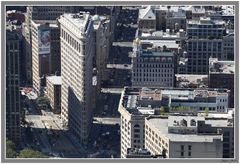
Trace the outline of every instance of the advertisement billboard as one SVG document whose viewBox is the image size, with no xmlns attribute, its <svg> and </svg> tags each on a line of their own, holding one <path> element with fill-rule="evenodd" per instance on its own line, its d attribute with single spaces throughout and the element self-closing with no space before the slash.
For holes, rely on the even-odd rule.
<svg viewBox="0 0 240 164">
<path fill-rule="evenodd" d="M 39 54 L 46 54 L 50 53 L 50 30 L 48 29 L 39 29 L 38 32 L 38 40 Z"/>
</svg>

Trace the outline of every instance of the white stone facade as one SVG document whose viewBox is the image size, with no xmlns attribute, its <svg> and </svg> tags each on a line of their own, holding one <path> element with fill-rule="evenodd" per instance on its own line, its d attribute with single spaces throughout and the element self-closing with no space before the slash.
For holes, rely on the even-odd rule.
<svg viewBox="0 0 240 164">
<path fill-rule="evenodd" d="M 92 59 L 94 51 L 93 24 L 89 13 L 81 12 L 77 14 L 65 14 L 61 16 L 59 20 L 60 24 L 61 36 L 61 63 L 62 65 L 61 70 L 62 80 L 61 115 L 63 127 L 67 127 L 77 135 L 82 143 L 86 143 L 91 127 L 92 121 L 92 107 L 91 103 L 92 91 Z"/>
<path fill-rule="evenodd" d="M 145 145 L 146 149 L 150 151 L 152 155 L 158 155 L 162 154 L 165 149 L 166 154 L 166 158 L 222 158 L 222 152 L 223 148 L 222 141 L 222 134 L 210 134 L 212 135 L 204 134 L 199 135 L 193 133 L 187 134 L 183 134 L 175 132 L 170 134 L 168 124 L 168 118 L 150 117 L 145 119 Z M 197 126 L 196 124 L 193 126 Z M 186 117 L 181 117 L 184 118 Z"/>
</svg>

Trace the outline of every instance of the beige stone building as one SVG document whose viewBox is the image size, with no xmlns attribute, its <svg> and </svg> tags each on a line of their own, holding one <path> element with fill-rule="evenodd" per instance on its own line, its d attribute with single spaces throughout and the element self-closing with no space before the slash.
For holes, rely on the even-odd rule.
<svg viewBox="0 0 240 164">
<path fill-rule="evenodd" d="M 22 27 L 22 32 L 24 41 L 23 42 L 24 47 L 24 51 L 26 58 L 26 69 L 24 70 L 27 77 L 28 83 L 29 85 L 32 81 L 32 36 L 32 26 L 31 21 L 34 20 L 34 21 L 37 20 L 48 20 L 48 21 L 52 20 L 56 20 L 57 16 L 58 17 L 65 12 L 69 12 L 74 10 L 74 7 L 70 6 L 27 6 L 27 10 L 25 14 L 25 22 L 23 22 Z"/>
<path fill-rule="evenodd" d="M 52 74 L 56 74 L 56 73 L 60 74 L 61 70 L 61 66 L 60 45 L 60 29 L 56 21 L 44 20 L 37 20 L 33 21 L 32 19 L 31 24 L 32 30 L 32 74 L 33 86 L 36 91 L 40 94 L 43 93 L 43 90 L 46 85 L 46 76 Z"/>
<path fill-rule="evenodd" d="M 204 120 L 204 117 L 187 116 L 173 116 L 165 117 L 155 116 L 151 116 L 145 119 L 145 145 L 146 149 L 150 151 L 152 155 L 165 154 L 167 158 L 222 158 L 223 150 L 223 137 L 222 132 L 218 131 L 215 133 L 206 133 L 202 132 L 201 135 L 198 130 L 198 122 Z"/>
<path fill-rule="evenodd" d="M 155 102 L 158 98 L 157 94 L 154 92 L 146 92 L 138 88 L 125 88 L 122 94 L 120 101 L 118 110 L 121 115 L 121 126 L 120 131 L 121 129 L 121 158 L 126 158 L 127 153 L 129 148 L 139 148 L 143 149 L 145 141 L 144 140 L 144 127 L 145 117 L 152 115 L 160 108 L 161 104 L 161 102 Z M 153 96 L 153 99 L 148 99 L 149 96 Z"/>
<path fill-rule="evenodd" d="M 62 126 L 72 131 L 79 139 L 82 144 L 87 144 L 89 133 L 91 129 L 92 121 L 92 71 L 93 73 L 92 64 L 93 56 L 95 52 L 94 40 L 93 33 L 93 23 L 91 19 L 90 14 L 86 12 L 81 12 L 76 14 L 71 14 L 67 13 L 62 15 L 59 19 L 61 34 L 61 67 L 62 87 L 61 106 L 61 110 Z"/>
<path fill-rule="evenodd" d="M 218 106 L 228 105 L 227 98 L 228 93 L 217 91 L 208 90 L 202 91 L 191 89 L 154 88 L 148 88 L 126 87 L 121 96 L 118 110 L 121 115 L 121 158 L 126 158 L 128 153 L 129 148 L 143 149 L 146 148 L 153 154 L 150 155 L 157 157 L 163 157 L 163 148 L 165 148 L 166 158 L 181 158 L 180 153 L 179 156 L 170 155 L 166 150 L 169 150 L 170 143 L 173 144 L 173 148 L 186 140 L 181 141 L 185 136 L 188 137 L 187 143 L 197 146 L 199 144 L 206 138 L 208 148 L 214 150 L 214 146 L 219 146 L 218 141 L 216 142 L 208 135 L 216 134 L 219 130 L 217 129 L 222 129 L 223 133 L 220 146 L 219 148 L 221 152 L 220 154 L 210 154 L 210 156 L 218 158 L 220 156 L 225 157 L 229 157 L 232 153 L 234 149 L 233 146 L 233 131 L 232 118 L 231 114 L 226 114 L 228 110 L 217 110 Z M 151 125 L 151 131 L 158 131 L 158 126 L 161 125 L 163 129 L 167 132 L 171 131 L 168 137 L 168 133 L 160 134 L 163 135 L 164 141 L 164 147 L 158 144 L 160 139 L 155 139 L 150 136 L 146 129 L 150 131 L 148 126 L 146 128 L 146 117 L 151 116 L 160 116 L 160 110 L 163 106 L 164 111 L 169 111 L 169 115 L 179 115 L 179 118 L 189 118 L 187 120 L 189 127 L 182 127 L 178 128 L 175 124 L 172 116 L 170 118 L 160 119 L 160 121 Z M 199 152 L 192 152 L 187 156 L 185 151 L 184 157 L 190 158 L 200 156 Z M 209 109 L 209 118 L 205 121 L 203 110 L 207 106 Z M 190 111 L 178 111 L 174 108 L 180 106 L 193 109 Z M 181 128 L 186 130 L 178 134 L 171 140 L 172 135 L 175 135 L 175 132 L 181 130 Z M 205 97 L 206 92 L 213 97 Z M 195 124 L 190 121 L 195 119 Z M 191 131 L 191 135 L 182 135 L 187 134 Z M 191 136 L 196 137 L 191 141 Z M 197 135 L 197 132 L 201 133 L 201 135 Z M 169 108 L 173 106 L 173 110 Z M 201 124 L 204 126 L 196 126 Z M 207 99 L 210 102 L 206 102 Z M 177 121 L 181 123 L 181 120 Z M 221 146 L 222 143 L 226 143 Z M 172 153 L 176 155 L 176 152 Z M 154 148 L 151 147 L 153 144 Z M 192 115 L 191 117 L 187 115 Z M 156 140 L 156 142 L 152 140 Z"/>
</svg>

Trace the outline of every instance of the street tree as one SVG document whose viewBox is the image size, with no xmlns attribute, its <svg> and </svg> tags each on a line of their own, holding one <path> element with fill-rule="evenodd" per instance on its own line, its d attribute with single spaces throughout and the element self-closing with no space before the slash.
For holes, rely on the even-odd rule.
<svg viewBox="0 0 240 164">
<path fill-rule="evenodd" d="M 160 109 L 160 115 L 164 115 L 165 111 L 164 107 L 162 106 Z"/>
<path fill-rule="evenodd" d="M 38 103 L 36 104 L 49 104 L 49 99 L 46 97 L 41 97 L 37 98 L 36 102 Z"/>
<path fill-rule="evenodd" d="M 205 108 L 204 112 L 206 117 L 208 116 L 209 112 L 209 108 L 205 107 Z"/>
<path fill-rule="evenodd" d="M 48 156 L 47 156 L 41 152 L 29 149 L 24 149 L 20 151 L 18 158 L 48 158 Z"/>
<path fill-rule="evenodd" d="M 15 145 L 11 140 L 7 139 L 6 142 L 6 158 L 16 158 L 17 154 L 15 149 L 16 149 Z"/>
</svg>

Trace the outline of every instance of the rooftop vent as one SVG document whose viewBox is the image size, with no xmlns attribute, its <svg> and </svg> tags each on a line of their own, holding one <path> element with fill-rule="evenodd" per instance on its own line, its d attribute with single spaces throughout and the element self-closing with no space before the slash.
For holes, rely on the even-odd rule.
<svg viewBox="0 0 240 164">
<path fill-rule="evenodd" d="M 217 129 L 217 134 L 222 134 L 222 129 Z"/>
</svg>

